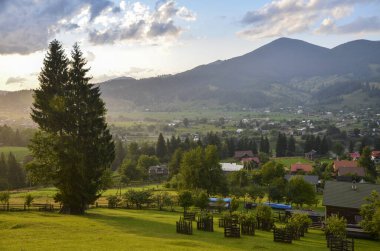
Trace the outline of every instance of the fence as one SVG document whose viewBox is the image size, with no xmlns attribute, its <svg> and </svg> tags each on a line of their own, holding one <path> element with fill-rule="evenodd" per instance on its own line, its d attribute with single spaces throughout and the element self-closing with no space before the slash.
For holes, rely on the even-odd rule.
<svg viewBox="0 0 380 251">
<path fill-rule="evenodd" d="M 47 204 L 42 204 L 34 203 L 30 205 L 30 207 L 24 204 L 12 204 L 6 203 L 8 204 L 4 204 L 0 205 L 0 211 L 28 211 L 26 210 L 33 211 L 48 211 L 50 212 L 60 208 L 59 204 L 58 206 L 57 204 L 55 208 L 54 205 L 55 204 L 51 204 L 45 203 Z"/>
<path fill-rule="evenodd" d="M 211 232 L 215 231 L 214 230 L 213 227 L 213 217 L 211 216 L 198 216 L 197 225 L 197 229 L 200 230 Z"/>
<path fill-rule="evenodd" d="M 185 220 L 181 217 L 179 221 L 176 222 L 176 232 L 182 234 L 192 235 L 193 230 L 192 227 L 192 221 L 187 221 Z"/>
<path fill-rule="evenodd" d="M 292 231 L 288 230 L 290 229 L 282 228 L 274 228 L 273 231 L 274 240 L 275 242 L 292 243 L 293 236 Z"/>
</svg>

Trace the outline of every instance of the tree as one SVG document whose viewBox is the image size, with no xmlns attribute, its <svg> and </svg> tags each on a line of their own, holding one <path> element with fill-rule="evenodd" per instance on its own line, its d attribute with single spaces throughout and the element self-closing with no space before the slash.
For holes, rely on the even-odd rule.
<svg viewBox="0 0 380 251">
<path fill-rule="evenodd" d="M 276 157 L 282 157 L 286 156 L 287 148 L 287 142 L 286 135 L 281 133 L 279 133 L 276 145 Z"/>
<path fill-rule="evenodd" d="M 172 177 L 177 174 L 179 173 L 181 161 L 182 160 L 183 152 L 182 148 L 177 148 L 179 149 L 176 149 L 171 158 L 168 164 L 169 172 L 170 177 Z"/>
<path fill-rule="evenodd" d="M 277 177 L 279 178 L 275 178 L 269 185 L 268 190 L 268 196 L 271 201 L 283 202 L 281 201 L 283 201 L 285 196 L 286 196 L 286 190 L 287 180 L 282 177 Z"/>
<path fill-rule="evenodd" d="M 307 205 L 315 204 L 317 201 L 316 194 L 315 190 L 312 185 L 307 182 L 300 176 L 296 176 L 291 179 L 288 184 L 287 195 L 287 200 L 300 206 L 301 208 L 303 204 L 309 204 Z"/>
<path fill-rule="evenodd" d="M 185 127 L 188 127 L 189 126 L 189 122 L 188 118 L 184 118 L 183 123 Z"/>
<path fill-rule="evenodd" d="M 150 166 L 155 166 L 159 164 L 159 161 L 157 157 L 156 156 L 140 155 L 140 156 L 137 163 L 137 167 L 144 176 L 147 176 L 148 174 L 148 170 Z"/>
<path fill-rule="evenodd" d="M 373 190 L 368 198 L 366 198 L 367 203 L 362 205 L 360 210 L 360 214 L 363 218 L 360 224 L 363 228 L 366 231 L 372 233 L 375 237 L 380 237 L 380 194 Z"/>
<path fill-rule="evenodd" d="M 5 207 L 5 205 L 9 203 L 10 197 L 10 193 L 8 192 L 0 192 L 0 203 L 4 205 L 2 206 Z"/>
<path fill-rule="evenodd" d="M 50 180 L 59 190 L 55 197 L 56 201 L 62 204 L 61 213 L 78 214 L 83 214 L 88 205 L 94 203 L 109 184 L 110 167 L 114 159 L 114 144 L 105 120 L 106 107 L 100 96 L 100 88 L 88 83 L 90 78 L 86 76 L 89 70 L 86 66 L 86 62 L 78 45 L 74 45 L 72 51 L 70 65 L 59 42 L 55 40 L 50 44 L 48 53 L 44 60 L 44 66 L 39 76 L 40 86 L 34 93 L 34 101 L 31 115 L 33 120 L 39 127 L 41 131 L 35 135 L 30 145 L 30 149 L 35 159 L 28 166 L 28 170 L 35 180 L 43 179 Z"/>
<path fill-rule="evenodd" d="M 22 169 L 20 164 L 17 161 L 14 155 L 10 152 L 8 156 L 7 166 L 8 168 L 8 181 L 11 188 L 19 188 L 25 185 L 25 175 L 23 169 Z"/>
<path fill-rule="evenodd" d="M 287 151 L 287 156 L 295 156 L 296 150 L 296 143 L 295 138 L 291 135 L 288 142 Z"/>
<path fill-rule="evenodd" d="M 368 175 L 369 175 L 373 178 L 376 179 L 377 174 L 375 165 L 371 158 L 371 151 L 369 147 L 364 147 L 361 156 L 358 161 L 359 166 L 363 167 L 366 171 Z"/>
<path fill-rule="evenodd" d="M 1 153 L 0 158 L 0 190 L 4 190 L 8 188 L 9 184 L 8 183 L 8 170 L 6 162 L 4 153 Z"/>
<path fill-rule="evenodd" d="M 121 140 L 117 140 L 115 146 L 115 158 L 112 164 L 112 170 L 117 170 L 119 168 L 123 161 L 126 155 L 126 149 L 125 149 Z"/>
<path fill-rule="evenodd" d="M 180 192 L 178 198 L 178 202 L 180 206 L 184 208 L 184 212 L 186 212 L 187 208 L 193 205 L 193 201 L 192 192 L 187 190 Z"/>
<path fill-rule="evenodd" d="M 156 154 L 158 158 L 162 161 L 166 156 L 167 150 L 165 140 L 162 134 L 163 133 L 160 133 L 158 139 L 156 146 Z"/>
<path fill-rule="evenodd" d="M 329 147 L 328 140 L 326 136 L 325 136 L 322 138 L 320 150 L 320 154 L 324 155 L 328 153 L 329 151 Z"/>
<path fill-rule="evenodd" d="M 333 147 L 333 151 L 337 156 L 341 156 L 343 154 L 344 150 L 344 146 L 340 143 L 336 142 L 338 143 L 335 143 Z"/>
<path fill-rule="evenodd" d="M 201 191 L 195 196 L 194 200 L 194 204 L 197 208 L 198 206 L 202 211 L 208 207 L 209 202 L 209 198 L 206 192 L 205 191 Z"/>
<path fill-rule="evenodd" d="M 267 184 L 271 183 L 273 179 L 279 177 L 283 177 L 285 173 L 285 170 L 283 164 L 274 162 L 275 161 L 270 161 L 262 166 L 262 176 L 263 182 Z"/>
<path fill-rule="evenodd" d="M 28 208 L 29 209 L 31 205 L 34 200 L 34 198 L 31 194 L 27 194 L 25 197 L 24 203 Z"/>
<path fill-rule="evenodd" d="M 138 168 L 137 170 L 137 165 L 133 160 L 129 159 L 125 159 L 122 164 L 120 168 L 119 167 L 119 172 L 121 176 L 121 180 L 124 184 L 128 184 L 131 181 L 135 181 L 141 179 L 142 175 L 141 171 Z"/>
</svg>

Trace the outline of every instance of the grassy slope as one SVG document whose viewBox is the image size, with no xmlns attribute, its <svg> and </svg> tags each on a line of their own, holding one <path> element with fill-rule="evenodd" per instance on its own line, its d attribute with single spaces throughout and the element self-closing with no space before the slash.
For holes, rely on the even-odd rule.
<svg viewBox="0 0 380 251">
<path fill-rule="evenodd" d="M 24 157 L 29 154 L 29 151 L 27 147 L 17 147 L 3 146 L 1 147 L 0 148 L 0 153 L 5 153 L 3 154 L 8 155 L 10 151 L 11 152 L 15 155 L 16 159 L 21 162 L 22 160 L 23 162 Z"/>
<path fill-rule="evenodd" d="M 281 157 L 277 158 L 273 158 L 273 160 L 279 163 L 281 163 L 288 169 L 290 169 L 291 164 L 298 163 L 304 163 L 313 164 L 313 162 L 309 160 L 302 157 Z"/>
<path fill-rule="evenodd" d="M 254 237 L 245 236 L 240 239 L 226 239 L 223 235 L 223 229 L 217 228 L 215 223 L 215 233 L 210 233 L 194 230 L 194 235 L 190 236 L 175 234 L 175 222 L 179 217 L 179 213 L 162 212 L 149 210 L 130 210 L 92 209 L 84 216 L 71 216 L 52 213 L 22 212 L 0 213 L 0 250 L 167 250 L 272 250 L 306 250 L 310 251 L 319 250 L 327 250 L 322 230 L 313 230 L 300 240 L 290 244 L 281 244 L 273 242 L 273 237 L 271 232 L 257 231 Z M 379 250 L 379 242 L 356 240 L 355 245 L 355 250 Z"/>
</svg>

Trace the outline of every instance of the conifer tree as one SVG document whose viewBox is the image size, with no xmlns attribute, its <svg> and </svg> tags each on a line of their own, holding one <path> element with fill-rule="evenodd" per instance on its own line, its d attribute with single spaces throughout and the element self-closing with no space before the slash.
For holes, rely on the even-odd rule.
<svg viewBox="0 0 380 251">
<path fill-rule="evenodd" d="M 156 148 L 156 156 L 162 161 L 166 156 L 167 150 L 165 140 L 162 134 L 163 133 L 160 133 L 157 141 Z"/>
<path fill-rule="evenodd" d="M 17 161 L 14 155 L 10 152 L 8 156 L 7 164 L 8 170 L 8 182 L 11 188 L 18 188 L 22 187 L 25 183 L 25 176 L 20 164 Z"/>
<path fill-rule="evenodd" d="M 296 142 L 294 137 L 292 136 L 294 135 L 291 135 L 288 142 L 287 151 L 287 155 L 290 156 L 294 156 L 296 152 Z"/>
<path fill-rule="evenodd" d="M 61 213 L 83 214 L 88 205 L 94 203 L 108 184 L 109 178 L 109 169 L 114 158 L 114 145 L 105 120 L 105 103 L 100 99 L 100 88 L 88 83 L 90 78 L 86 76 L 89 70 L 85 68 L 86 62 L 78 45 L 74 45 L 71 55 L 72 59 L 69 63 L 59 41 L 54 40 L 49 47 L 49 51 L 44 61 L 44 66 L 40 75 L 41 88 L 35 91 L 32 113 L 32 118 L 39 126 L 41 131 L 34 136 L 30 148 L 34 156 L 34 161 L 29 164 L 28 168 L 35 180 L 44 179 L 53 183 L 59 190 L 54 199 L 62 204 Z"/>
<path fill-rule="evenodd" d="M 0 158 L 0 190 L 4 190 L 8 188 L 8 171 L 7 164 L 6 162 L 4 153 L 1 153 Z"/>
</svg>

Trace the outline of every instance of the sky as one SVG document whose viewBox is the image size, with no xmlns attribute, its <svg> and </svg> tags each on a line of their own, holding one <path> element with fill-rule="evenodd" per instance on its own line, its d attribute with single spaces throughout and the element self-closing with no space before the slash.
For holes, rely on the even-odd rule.
<svg viewBox="0 0 380 251">
<path fill-rule="evenodd" d="M 99 82 L 122 76 L 142 78 L 166 74 L 173 74 L 218 60 L 224 60 L 247 53 L 271 41 L 281 37 L 287 37 L 304 40 L 311 43 L 330 48 L 346 42 L 359 39 L 380 40 L 380 0 L 211 0 L 144 0 L 138 1 L 116 0 L 0 0 L 0 89 L 9 91 L 38 88 L 38 77 L 49 42 L 56 38 L 62 42 L 68 55 L 74 42 L 79 43 L 91 69 L 92 82 Z"/>
</svg>

